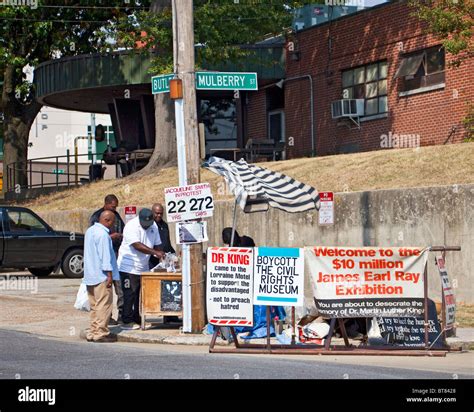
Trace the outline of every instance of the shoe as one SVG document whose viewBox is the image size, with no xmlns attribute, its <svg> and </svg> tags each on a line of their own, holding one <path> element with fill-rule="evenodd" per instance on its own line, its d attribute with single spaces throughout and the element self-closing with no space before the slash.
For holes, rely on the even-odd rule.
<svg viewBox="0 0 474 412">
<path fill-rule="evenodd" d="M 140 326 L 136 323 L 132 323 L 134 322 L 130 323 L 129 323 L 121 325 L 121 328 L 125 330 L 136 330 L 140 328 Z"/>
<path fill-rule="evenodd" d="M 108 323 L 109 326 L 115 326 L 119 324 L 118 321 L 112 318 L 111 317 Z"/>
<path fill-rule="evenodd" d="M 109 334 L 99 339 L 93 341 L 93 342 L 98 343 L 110 343 L 117 342 L 117 336 L 113 334 Z"/>
<path fill-rule="evenodd" d="M 152 323 L 146 322 L 145 321 L 144 329 L 147 330 L 152 328 L 153 327 Z"/>
</svg>

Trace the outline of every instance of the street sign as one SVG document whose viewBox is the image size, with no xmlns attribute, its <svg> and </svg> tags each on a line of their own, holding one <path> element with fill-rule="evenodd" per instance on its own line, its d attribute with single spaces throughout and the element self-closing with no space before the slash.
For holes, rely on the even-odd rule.
<svg viewBox="0 0 474 412">
<path fill-rule="evenodd" d="M 210 217 L 212 216 L 214 207 L 210 183 L 200 183 L 198 184 L 185 186 L 166 188 L 165 191 L 165 199 L 167 215 L 168 222 L 176 222 Z"/>
<path fill-rule="evenodd" d="M 170 89 L 169 84 L 169 80 L 173 78 L 174 78 L 174 74 L 167 74 L 163 75 L 153 76 L 151 81 L 152 83 L 152 94 L 156 94 L 169 92 Z"/>
<path fill-rule="evenodd" d="M 334 224 L 334 196 L 333 192 L 319 192 L 320 198 L 319 221 L 319 225 L 330 225 Z"/>
<path fill-rule="evenodd" d="M 235 72 L 196 72 L 196 90 L 258 90 L 257 75 L 256 73 Z"/>
<path fill-rule="evenodd" d="M 126 206 L 125 209 L 125 223 L 126 223 L 137 216 L 137 207 L 135 206 Z"/>
<path fill-rule="evenodd" d="M 237 72 L 196 72 L 195 76 L 196 84 L 196 89 L 201 90 L 258 90 L 257 75 L 256 73 Z M 169 83 L 170 79 L 174 78 L 174 74 L 165 74 L 152 77 L 152 94 L 166 93 L 170 91 Z"/>
</svg>

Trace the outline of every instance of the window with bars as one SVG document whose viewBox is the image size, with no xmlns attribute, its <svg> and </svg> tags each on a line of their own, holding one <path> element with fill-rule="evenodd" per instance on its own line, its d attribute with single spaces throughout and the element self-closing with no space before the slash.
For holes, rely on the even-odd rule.
<svg viewBox="0 0 474 412">
<path fill-rule="evenodd" d="M 342 95 L 343 99 L 365 99 L 365 116 L 369 116 L 386 113 L 388 111 L 387 94 L 387 80 L 388 64 L 386 60 L 342 71 Z"/>
</svg>

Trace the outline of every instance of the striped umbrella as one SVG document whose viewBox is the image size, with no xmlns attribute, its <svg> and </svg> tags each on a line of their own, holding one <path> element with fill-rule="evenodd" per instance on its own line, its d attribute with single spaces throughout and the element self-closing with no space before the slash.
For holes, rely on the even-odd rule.
<svg viewBox="0 0 474 412">
<path fill-rule="evenodd" d="M 265 211 L 271 206 L 292 213 L 303 212 L 315 208 L 319 211 L 319 195 L 316 189 L 283 174 L 248 163 L 242 159 L 236 162 L 229 161 L 216 157 L 211 157 L 203 166 L 224 177 L 242 210 L 247 213 Z"/>
</svg>

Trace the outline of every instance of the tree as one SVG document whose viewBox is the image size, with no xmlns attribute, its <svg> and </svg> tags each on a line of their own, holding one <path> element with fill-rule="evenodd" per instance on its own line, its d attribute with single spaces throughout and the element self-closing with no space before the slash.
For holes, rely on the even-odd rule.
<svg viewBox="0 0 474 412">
<path fill-rule="evenodd" d="M 410 0 L 409 3 L 414 9 L 414 14 L 423 21 L 427 23 L 428 31 L 433 34 L 441 40 L 445 50 L 456 57 L 451 64 L 458 67 L 465 60 L 474 56 L 473 28 L 474 14 L 474 9 L 472 0 Z"/>
<path fill-rule="evenodd" d="M 196 69 L 202 68 L 204 63 L 208 65 L 217 65 L 223 62 L 231 61 L 235 62 L 255 58 L 252 51 L 241 46 L 253 44 L 268 36 L 280 35 L 291 26 L 294 9 L 305 3 L 315 3 L 319 1 L 255 2 L 227 0 L 217 2 L 206 0 L 194 0 L 194 7 L 196 58 Z M 141 11 L 132 17 L 120 21 L 117 32 L 117 42 L 126 48 L 138 48 L 143 52 L 149 52 L 153 54 L 152 74 L 174 73 L 172 49 L 172 25 L 171 0 L 155 0 L 149 11 Z M 152 172 L 158 168 L 176 164 L 176 147 L 174 121 L 174 108 L 173 103 L 166 94 L 155 95 L 155 111 L 156 129 L 155 150 L 150 161 L 146 167 L 136 174 L 137 176 Z"/>
<path fill-rule="evenodd" d="M 111 6 L 96 7 L 84 0 L 65 0 L 61 6 L 51 0 L 40 0 L 35 2 L 22 1 L 22 4 L 31 4 L 31 6 L 0 6 L 0 110 L 3 114 L 4 140 L 4 158 L 3 162 L 4 176 L 7 177 L 7 165 L 14 162 L 19 162 L 20 167 L 15 170 L 10 177 L 16 185 L 24 186 L 27 182 L 26 168 L 28 137 L 30 127 L 42 106 L 35 100 L 33 86 L 23 70 L 28 66 L 33 67 L 42 62 L 64 56 L 103 51 L 112 48 L 107 41 L 113 34 L 117 19 L 137 12 L 137 7 L 127 5 L 123 1 L 117 0 L 110 2 Z"/>
</svg>

